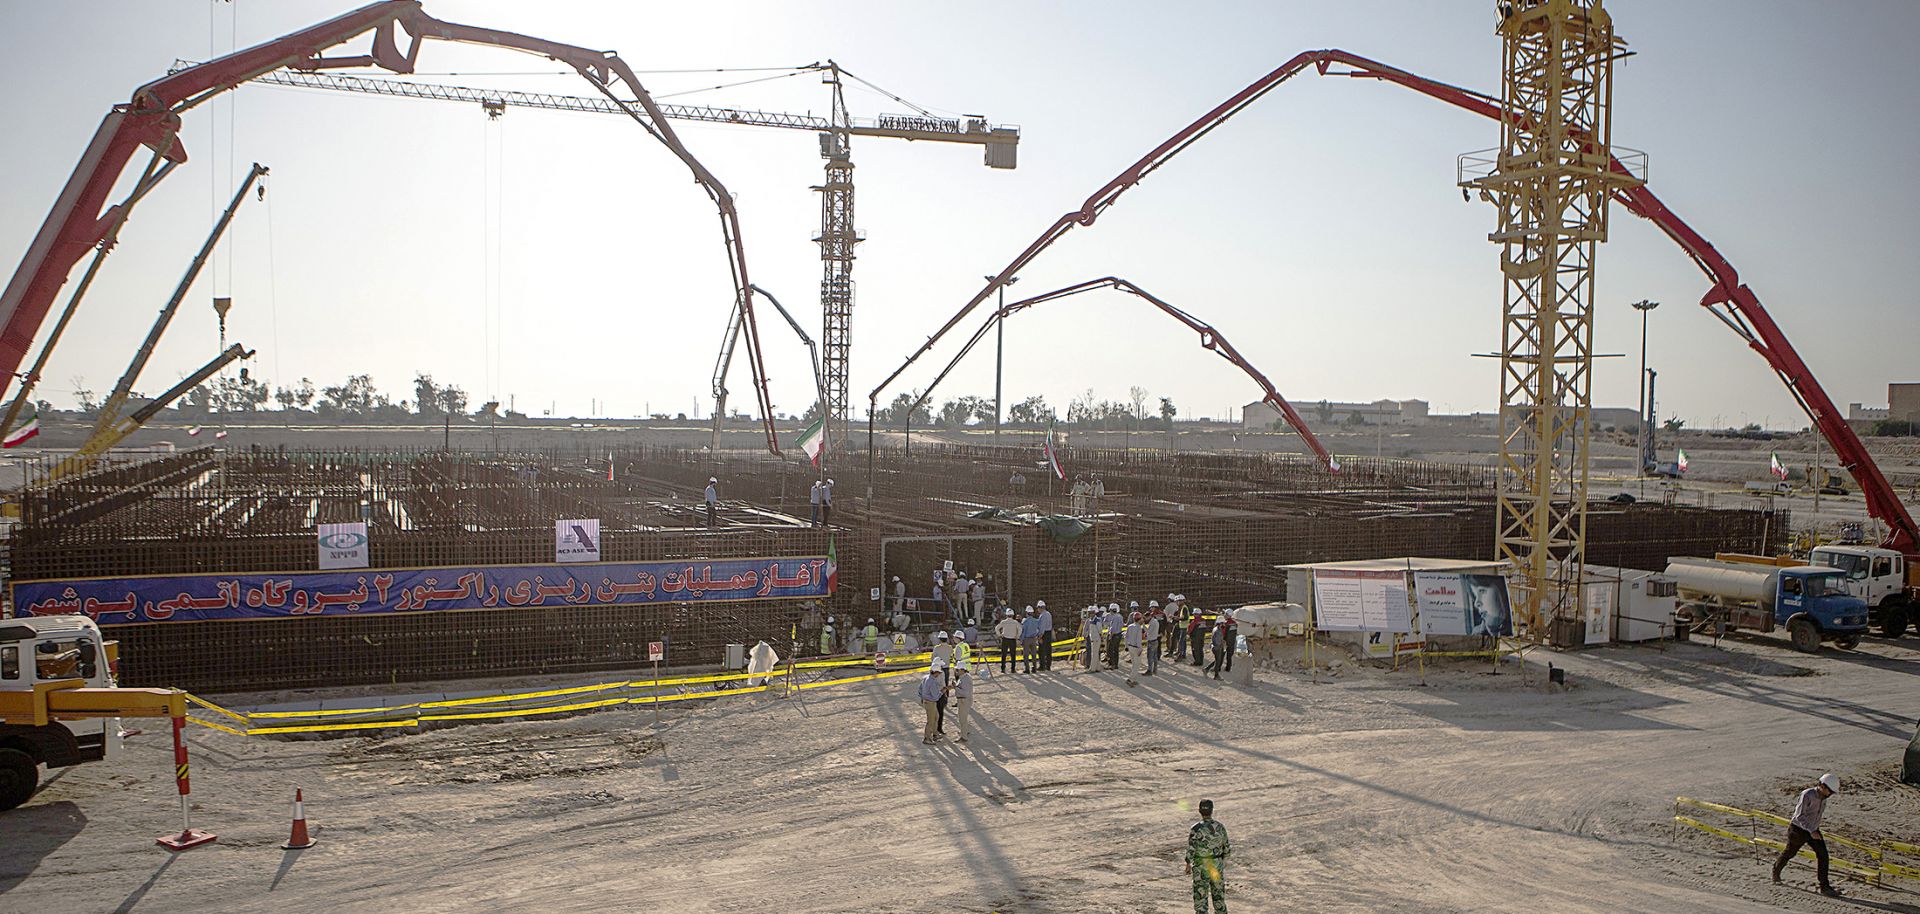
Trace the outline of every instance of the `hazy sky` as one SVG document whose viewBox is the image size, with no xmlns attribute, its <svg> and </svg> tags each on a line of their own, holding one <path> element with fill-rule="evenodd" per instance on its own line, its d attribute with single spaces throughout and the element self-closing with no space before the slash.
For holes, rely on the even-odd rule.
<svg viewBox="0 0 1920 914">
<path fill-rule="evenodd" d="M 532 413 L 628 415 L 710 409 L 709 382 L 731 294 L 713 208 L 679 163 L 631 122 L 606 116 L 514 110 L 493 123 L 472 106 L 249 86 L 187 115 L 189 163 L 142 204 L 50 368 L 43 395 L 69 404 L 76 376 L 95 392 L 110 388 L 249 161 L 271 166 L 269 204 L 248 203 L 139 385 L 155 392 L 213 355 L 218 339 L 210 296 L 234 297 L 228 337 L 261 350 L 252 370 L 276 382 L 332 383 L 365 371 L 398 400 L 421 371 Z M 1497 92 L 1499 53 L 1491 3 L 524 3 L 428 0 L 434 16 L 617 51 L 638 70 L 790 66 L 827 58 L 920 105 L 1023 127 L 1018 171 L 987 170 L 977 147 L 856 139 L 858 253 L 853 355 L 856 402 L 1040 231 L 1172 131 L 1302 49 L 1339 47 L 1441 80 Z M 1117 273 L 1219 326 L 1294 401 L 1420 397 L 1451 413 L 1497 405 L 1496 350 L 1500 291 L 1491 206 L 1463 203 L 1454 182 L 1455 154 L 1495 145 L 1498 125 L 1386 84 L 1302 75 L 1209 136 L 1029 268 L 1014 291 L 1026 294 Z M 1737 265 L 1838 402 L 1885 403 L 1887 381 L 1919 379 L 1920 314 L 1900 273 L 1920 237 L 1919 121 L 1904 42 L 1920 25 L 1916 3 L 1616 2 L 1607 5 L 1636 54 L 1616 69 L 1615 142 L 1649 151 L 1653 188 Z M 0 155 L 0 260 L 13 270 L 102 115 L 178 57 L 201 58 L 280 35 L 352 8 L 347 2 L 162 0 L 72 3 L 0 0 L 0 84 L 8 89 L 10 136 Z M 1660 372 L 1661 411 L 1701 424 L 1805 424 L 1766 365 L 1697 304 L 1706 278 L 1652 226 L 1616 208 L 1613 238 L 1599 256 L 1597 351 L 1626 354 L 1596 367 L 1595 403 L 1629 406 L 1637 393 L 1638 299 L 1656 298 L 1649 362 Z M 1007 400 L 1041 392 L 1058 406 L 1085 388 L 1117 400 L 1134 384 L 1174 398 L 1183 415 L 1219 415 L 1258 396 L 1251 382 L 1142 303 L 1110 291 L 1044 306 L 1008 322 Z M 678 124 L 685 142 L 738 196 L 751 272 L 818 333 L 818 145 L 809 132 Z M 432 43 L 419 62 L 429 81 L 590 94 L 588 84 L 535 57 Z M 777 411 L 799 413 L 813 396 L 803 349 L 769 308 L 760 316 Z M 807 75 L 667 100 L 821 113 L 828 90 Z M 992 349 L 983 346 L 939 393 L 992 395 Z M 642 77 L 657 96 L 767 75 L 659 73 Z M 856 116 L 903 112 L 899 103 L 862 89 L 848 97 Z M 732 380 L 733 406 L 752 408 L 743 358 Z M 923 385 L 944 356 L 905 377 Z"/>
</svg>

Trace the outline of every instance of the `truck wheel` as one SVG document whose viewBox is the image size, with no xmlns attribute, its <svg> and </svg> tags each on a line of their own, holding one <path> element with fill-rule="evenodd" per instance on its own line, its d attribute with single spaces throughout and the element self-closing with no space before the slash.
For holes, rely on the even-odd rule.
<svg viewBox="0 0 1920 914">
<path fill-rule="evenodd" d="M 1908 628 L 1909 620 L 1910 604 L 1900 603 L 1883 607 L 1881 614 L 1881 624 L 1882 634 L 1888 638 L 1900 638 Z"/>
<path fill-rule="evenodd" d="M 1835 646 L 1844 650 L 1851 650 L 1857 647 L 1861 639 L 1859 635 L 1849 635 L 1836 638 L 1834 641 Z"/>
<path fill-rule="evenodd" d="M 38 784 L 38 762 L 25 752 L 13 749 L 0 749 L 0 810 L 12 809 L 26 802 L 33 794 Z"/>
<path fill-rule="evenodd" d="M 1817 653 L 1820 647 L 1820 633 L 1818 627 L 1812 622 L 1806 619 L 1796 619 L 1789 624 L 1788 629 L 1792 644 L 1795 650 L 1805 653 Z"/>
</svg>

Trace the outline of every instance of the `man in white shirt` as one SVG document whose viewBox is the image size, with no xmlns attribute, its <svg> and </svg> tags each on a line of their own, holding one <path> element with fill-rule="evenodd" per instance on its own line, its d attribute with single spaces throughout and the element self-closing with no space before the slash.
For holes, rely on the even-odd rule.
<svg viewBox="0 0 1920 914">
<path fill-rule="evenodd" d="M 717 477 L 711 477 L 704 491 L 704 501 L 706 516 L 706 524 L 709 529 L 716 525 L 716 515 L 719 498 L 717 487 Z"/>
<path fill-rule="evenodd" d="M 1781 873 L 1786 864 L 1796 856 L 1803 844 L 1811 847 L 1815 852 L 1820 893 L 1837 898 L 1842 893 L 1830 884 L 1828 879 L 1829 857 L 1821 829 L 1825 800 L 1839 791 L 1840 781 L 1836 775 L 1828 773 L 1822 775 L 1815 785 L 1804 790 L 1800 794 L 1793 814 L 1789 821 L 1788 837 L 1784 849 L 1773 866 L 1772 879 L 1776 884 L 1781 882 Z"/>
<path fill-rule="evenodd" d="M 821 490 L 822 494 L 821 503 L 821 523 L 826 526 L 830 526 L 833 509 L 833 496 L 834 480 L 829 478 L 824 481 Z"/>
<path fill-rule="evenodd" d="M 1001 652 L 1000 667 L 1002 672 L 1012 674 L 1017 660 L 1017 653 L 1022 627 L 1021 622 L 1015 619 L 1011 608 L 1008 608 L 995 627 L 995 634 L 998 639 Z"/>
<path fill-rule="evenodd" d="M 817 527 L 821 524 L 821 511 L 824 492 L 824 484 L 817 478 L 812 484 L 810 492 L 810 526 Z"/>
</svg>

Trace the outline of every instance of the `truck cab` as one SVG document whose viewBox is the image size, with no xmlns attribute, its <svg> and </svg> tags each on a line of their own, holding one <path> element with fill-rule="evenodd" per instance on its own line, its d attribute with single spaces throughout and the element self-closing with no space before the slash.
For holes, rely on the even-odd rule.
<svg viewBox="0 0 1920 914">
<path fill-rule="evenodd" d="M 82 680 L 87 687 L 113 688 L 117 643 L 105 640 L 94 620 L 82 615 L 61 615 L 0 620 L 0 693 L 31 693 L 48 683 Z M 18 805 L 31 796 L 38 782 L 38 765 L 54 768 L 101 760 L 117 755 L 121 747 L 120 719 L 114 718 L 56 721 L 38 724 L 0 719 L 0 811 Z"/>
<path fill-rule="evenodd" d="M 1781 569 L 1777 576 L 1777 592 L 1774 596 L 1770 625 L 1759 626 L 1764 632 L 1776 625 L 1785 627 L 1797 648 L 1809 652 L 1816 649 L 1820 641 L 1831 640 L 1844 649 L 1852 649 L 1868 629 L 1865 601 L 1848 593 L 1844 573 L 1834 569 L 1809 566 Z"/>
<path fill-rule="evenodd" d="M 1866 602 L 1872 622 L 1888 637 L 1898 637 L 1904 633 L 1910 623 L 1914 589 L 1908 578 L 1915 570 L 1908 567 L 1902 554 L 1892 550 L 1866 546 L 1822 545 L 1812 549 L 1809 560 L 1810 565 L 1839 569 L 1845 573 L 1845 585 L 1848 593 Z"/>
</svg>

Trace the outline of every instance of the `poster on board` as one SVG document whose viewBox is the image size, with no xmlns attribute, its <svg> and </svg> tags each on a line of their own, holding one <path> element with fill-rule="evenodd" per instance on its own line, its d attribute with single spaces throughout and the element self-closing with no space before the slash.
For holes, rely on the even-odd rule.
<svg viewBox="0 0 1920 914">
<path fill-rule="evenodd" d="M 1513 635 L 1507 580 L 1499 574 L 1469 574 L 1442 572 L 1416 572 L 1415 577 L 1415 594 L 1423 635 Z"/>
<path fill-rule="evenodd" d="M 1585 606 L 1585 634 L 1584 643 L 1589 645 L 1604 643 L 1610 640 L 1610 624 L 1616 602 L 1619 583 L 1611 582 L 1589 582 L 1583 587 Z"/>
<path fill-rule="evenodd" d="M 601 561 L 600 536 L 600 519 L 564 519 L 555 521 L 556 561 L 561 563 L 580 562 L 597 562 Z"/>
<path fill-rule="evenodd" d="M 318 552 L 318 568 L 322 570 L 365 568 L 369 566 L 367 524 L 363 522 L 316 525 L 316 540 Z"/>
<path fill-rule="evenodd" d="M 1314 616 L 1317 629 L 1324 631 L 1365 631 L 1412 632 L 1411 612 L 1407 597 L 1405 573 L 1401 571 L 1359 571 L 1316 569 L 1314 573 Z"/>
</svg>

